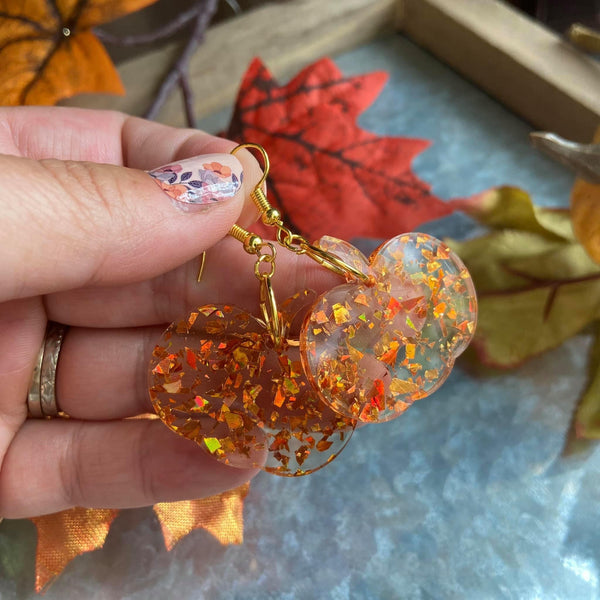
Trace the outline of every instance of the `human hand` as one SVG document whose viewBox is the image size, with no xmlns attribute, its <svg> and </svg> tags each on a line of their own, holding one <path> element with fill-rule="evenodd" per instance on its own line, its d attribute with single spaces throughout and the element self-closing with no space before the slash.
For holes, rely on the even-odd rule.
<svg viewBox="0 0 600 600">
<path fill-rule="evenodd" d="M 258 313 L 258 285 L 254 275 L 253 257 L 245 254 L 237 241 L 224 237 L 235 221 L 246 226 L 257 217 L 248 194 L 261 175 L 259 164 L 246 150 L 225 158 L 234 171 L 244 169 L 244 182 L 235 194 L 189 211 L 169 197 L 146 171 L 196 155 L 200 168 L 205 155 L 229 153 L 236 144 L 198 131 L 175 129 L 116 113 L 53 108 L 0 108 L 0 210 L 2 229 L 0 262 L 0 517 L 19 518 L 55 512 L 75 506 L 121 508 L 214 495 L 249 480 L 257 471 L 228 467 L 216 461 L 195 444 L 174 434 L 157 419 L 133 417 L 153 412 L 147 391 L 147 365 L 154 345 L 167 324 L 204 303 L 230 303 Z M 28 419 L 26 397 L 48 319 L 71 326 L 61 348 L 56 384 L 57 404 L 71 419 Z M 335 283 L 335 276 L 304 257 L 283 251 L 278 254 L 278 272 L 286 275 L 273 278 L 277 296 L 284 298 L 305 287 L 320 290 Z M 202 282 L 197 284 L 198 256 L 208 249 Z"/>
</svg>

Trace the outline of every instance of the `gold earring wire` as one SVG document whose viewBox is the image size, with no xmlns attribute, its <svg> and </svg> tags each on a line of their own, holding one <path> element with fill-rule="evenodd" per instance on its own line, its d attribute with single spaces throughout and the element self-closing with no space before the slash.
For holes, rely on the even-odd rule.
<svg viewBox="0 0 600 600">
<path fill-rule="evenodd" d="M 305 254 L 323 266 L 341 276 L 348 276 L 368 284 L 371 280 L 368 276 L 346 263 L 338 257 L 311 244 L 300 235 L 294 233 L 283 224 L 281 212 L 270 205 L 265 193 L 262 189 L 269 173 L 270 163 L 268 155 L 263 147 L 255 143 L 243 143 L 233 149 L 230 154 L 235 154 L 242 149 L 255 149 L 262 155 L 264 163 L 263 175 L 250 195 L 260 212 L 263 224 L 276 228 L 276 239 L 279 244 L 298 254 Z M 243 243 L 247 251 L 255 253 L 257 252 L 248 248 L 252 234 L 234 224 L 229 234 Z M 259 247 L 262 241 L 259 237 L 259 242 L 254 243 L 253 248 Z"/>
<path fill-rule="evenodd" d="M 206 259 L 206 252 L 202 252 L 200 256 L 200 263 L 198 272 L 197 277 L 197 282 L 200 283 L 201 281 L 205 265 Z"/>
</svg>

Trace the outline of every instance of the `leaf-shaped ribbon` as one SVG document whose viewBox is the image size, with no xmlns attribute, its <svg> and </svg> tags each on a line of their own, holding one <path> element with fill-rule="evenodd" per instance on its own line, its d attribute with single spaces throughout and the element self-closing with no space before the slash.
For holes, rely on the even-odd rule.
<svg viewBox="0 0 600 600">
<path fill-rule="evenodd" d="M 4 66 L 0 83 L 0 103 L 4 105 L 43 104 L 54 104 L 60 99 L 84 92 L 101 92 L 123 94 L 124 90 L 116 70 L 102 44 L 91 32 L 91 28 L 152 4 L 155 0 L 30 0 L 26 2 L 16 2 L 12 0 L 0 0 L 0 63 Z"/>
<path fill-rule="evenodd" d="M 36 558 L 36 568 L 35 587 L 37 592 L 44 590 L 64 569 L 71 560 L 79 555 L 102 547 L 113 521 L 118 514 L 118 510 L 110 509 L 92 509 L 76 507 L 59 513 L 37 517 L 31 519 L 38 530 L 38 538 Z"/>
<path fill-rule="evenodd" d="M 241 544 L 243 540 L 243 509 L 244 501 L 251 485 L 247 483 L 239 487 L 205 499 L 154 504 L 154 510 L 160 522 L 167 550 L 171 550 L 177 542 L 193 530 L 202 528 L 208 531 L 223 545 L 234 544 Z"/>
<path fill-rule="evenodd" d="M 111 525 L 120 511 L 111 509 L 91 509 L 77 507 L 58 513 L 32 518 L 38 532 L 35 585 L 37 592 L 46 590 L 61 573 L 70 561 L 80 555 L 103 547 Z M 193 530 L 201 528 L 207 530 L 222 544 L 240 544 L 243 539 L 243 510 L 244 500 L 249 490 L 249 482 L 239 487 L 208 498 L 186 501 L 161 503 L 154 505 L 154 510 L 160 522 L 167 550 L 171 550 L 178 541 Z"/>
</svg>

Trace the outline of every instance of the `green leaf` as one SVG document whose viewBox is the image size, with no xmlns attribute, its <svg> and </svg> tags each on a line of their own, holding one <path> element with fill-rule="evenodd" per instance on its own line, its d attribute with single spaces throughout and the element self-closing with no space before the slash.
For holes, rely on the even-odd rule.
<svg viewBox="0 0 600 600">
<path fill-rule="evenodd" d="M 515 187 L 504 186 L 492 189 L 467 199 L 459 199 L 452 201 L 454 207 L 465 212 L 482 223 L 492 228 L 499 229 L 512 229 L 534 233 L 550 240 L 575 241 L 569 211 L 565 209 L 552 209 L 535 206 L 527 192 Z"/>
<path fill-rule="evenodd" d="M 448 240 L 448 245 L 460 256 L 471 273 L 479 298 L 479 320 L 473 344 L 482 362 L 488 366 L 506 368 L 518 365 L 528 358 L 555 347 L 600 317 L 600 266 L 593 262 L 579 242 L 557 235 L 562 217 L 555 220 L 541 209 L 534 207 L 526 194 L 514 188 L 502 188 L 487 194 L 488 199 L 480 202 L 482 220 L 489 224 L 508 226 L 520 225 L 521 229 L 500 229 L 482 237 L 462 242 Z"/>
<path fill-rule="evenodd" d="M 574 426 L 577 438 L 596 439 L 600 439 L 600 329 L 596 336 L 594 344 L 591 349 L 588 366 L 589 372 L 588 383 L 585 391 L 581 398 L 575 415 Z"/>
<path fill-rule="evenodd" d="M 544 282 L 561 281 L 566 279 L 583 278 L 600 274 L 600 266 L 593 261 L 582 246 L 578 244 L 564 244 L 535 256 L 526 256 L 509 259 L 504 262 L 505 269 L 513 274 L 526 279 L 531 282 Z"/>
<path fill-rule="evenodd" d="M 530 278 L 516 275 L 507 267 L 516 259 L 531 259 L 534 263 L 539 256 L 559 250 L 565 247 L 565 242 L 549 239 L 530 232 L 511 230 L 504 230 L 463 242 L 458 242 L 454 240 L 445 240 L 449 247 L 459 255 L 471 273 L 478 293 L 502 289 L 516 289 L 526 287 L 530 282 Z"/>
<path fill-rule="evenodd" d="M 595 275 L 593 279 L 581 280 L 564 280 L 547 284 L 533 284 L 529 289 L 515 290 L 502 290 L 481 293 L 479 299 L 479 316 L 476 334 L 473 344 L 482 362 L 489 366 L 506 368 L 517 366 L 530 357 L 556 347 L 600 317 L 600 276 Z"/>
</svg>

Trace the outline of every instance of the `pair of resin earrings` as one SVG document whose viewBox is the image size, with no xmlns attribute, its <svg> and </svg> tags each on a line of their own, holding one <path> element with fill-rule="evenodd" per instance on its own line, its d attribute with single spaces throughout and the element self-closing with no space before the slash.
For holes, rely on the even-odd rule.
<svg viewBox="0 0 600 600">
<path fill-rule="evenodd" d="M 447 378 L 458 355 L 466 348 L 474 333 L 477 309 L 476 296 L 470 275 L 459 258 L 442 242 L 424 233 L 401 234 L 383 244 L 367 258 L 348 242 L 327 236 L 312 244 L 283 225 L 280 213 L 271 207 L 262 189 L 270 167 L 265 149 L 255 144 L 241 144 L 233 152 L 250 147 L 261 152 L 265 162 L 264 175 L 251 194 L 262 215 L 263 224 L 274 227 L 276 243 L 267 241 L 235 225 L 229 233 L 243 244 L 245 251 L 256 256 L 255 274 L 260 284 L 260 318 L 231 305 L 204 305 L 168 327 L 151 358 L 149 380 L 150 398 L 159 417 L 175 432 L 194 441 L 221 462 L 238 467 L 259 467 L 276 475 L 295 476 L 311 473 L 332 461 L 347 444 L 358 422 L 382 422 L 396 418 L 416 400 L 435 392 Z M 278 306 L 271 284 L 276 264 L 276 245 L 308 256 L 345 278 L 343 283 L 319 296 L 305 289 Z M 293 336 L 294 326 L 302 316 L 300 334 Z"/>
</svg>

